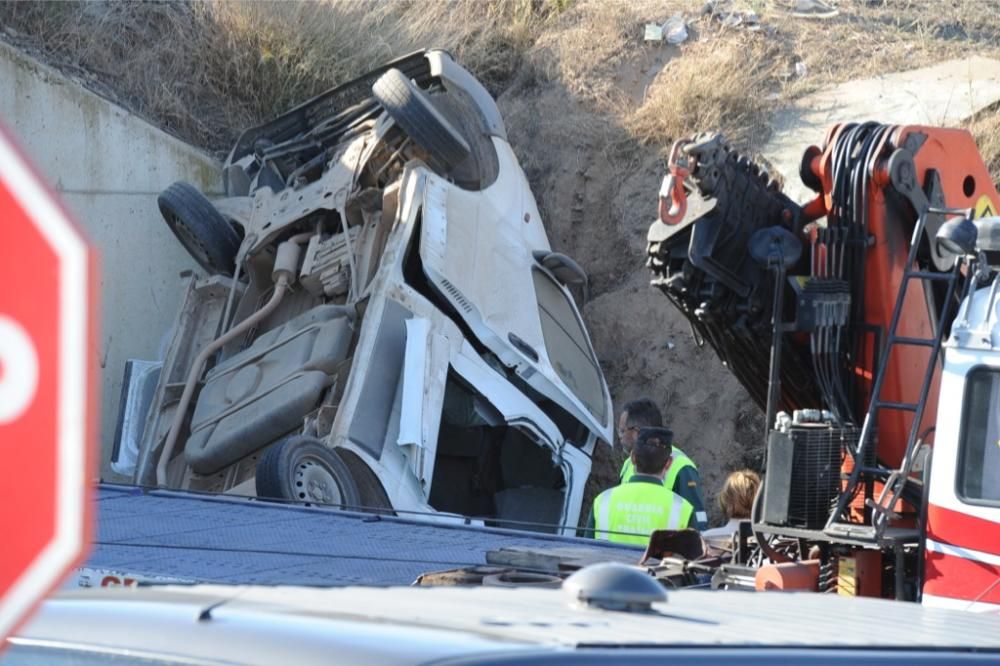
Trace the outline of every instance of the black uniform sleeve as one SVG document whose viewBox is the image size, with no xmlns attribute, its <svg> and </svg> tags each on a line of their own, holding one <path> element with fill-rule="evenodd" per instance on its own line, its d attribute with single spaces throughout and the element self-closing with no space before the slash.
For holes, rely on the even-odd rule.
<svg viewBox="0 0 1000 666">
<path fill-rule="evenodd" d="M 593 506 L 590 512 L 587 524 L 587 529 L 583 536 L 587 538 L 596 538 L 596 531 L 595 533 L 596 521 Z"/>
<path fill-rule="evenodd" d="M 701 491 L 700 475 L 695 467 L 687 466 L 680 471 L 675 480 L 673 491 L 692 504 L 694 509 L 690 526 L 702 531 L 708 528 L 707 515 Z"/>
</svg>

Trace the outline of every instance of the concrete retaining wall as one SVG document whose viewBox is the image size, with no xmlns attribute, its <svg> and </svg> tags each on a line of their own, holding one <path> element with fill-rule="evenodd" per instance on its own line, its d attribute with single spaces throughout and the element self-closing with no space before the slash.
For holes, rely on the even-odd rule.
<svg viewBox="0 0 1000 666">
<path fill-rule="evenodd" d="M 186 180 L 206 192 L 221 192 L 220 166 L 210 156 L 182 142 L 7 45 L 0 43 L 0 119 L 74 214 L 101 253 L 102 326 L 97 350 L 102 386 L 101 439 L 105 472 L 114 434 L 124 363 L 127 358 L 157 359 L 162 340 L 173 319 L 178 300 L 178 275 L 181 270 L 196 267 L 164 224 L 157 209 L 156 196 L 173 181 Z"/>
</svg>

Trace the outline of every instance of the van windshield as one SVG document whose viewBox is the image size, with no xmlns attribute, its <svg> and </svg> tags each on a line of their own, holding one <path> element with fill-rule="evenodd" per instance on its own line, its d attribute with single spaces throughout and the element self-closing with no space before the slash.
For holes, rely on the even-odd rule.
<svg viewBox="0 0 1000 666">
<path fill-rule="evenodd" d="M 565 293 L 549 276 L 538 270 L 532 270 L 546 352 L 551 364 L 562 381 L 600 422 L 604 422 L 607 417 L 601 370 L 593 353 L 578 314 Z"/>
</svg>

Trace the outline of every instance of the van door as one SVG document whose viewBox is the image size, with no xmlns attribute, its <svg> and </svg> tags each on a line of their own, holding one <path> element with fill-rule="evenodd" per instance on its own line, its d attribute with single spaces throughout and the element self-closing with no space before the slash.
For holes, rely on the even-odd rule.
<svg viewBox="0 0 1000 666">
<path fill-rule="evenodd" d="M 436 511 L 466 515 L 485 520 L 495 526 L 555 533 L 574 533 L 578 521 L 584 484 L 589 474 L 589 459 L 582 451 L 565 445 L 558 427 L 521 391 L 483 361 L 466 342 L 460 351 L 452 356 L 438 418 L 436 456 L 428 501 Z"/>
<path fill-rule="evenodd" d="M 480 192 L 467 192 L 431 174 L 426 175 L 423 207 L 420 255 L 426 275 L 483 344 L 532 387 L 572 415 L 602 439 L 611 442 L 613 416 L 607 387 L 580 315 L 568 292 L 536 261 L 533 252 L 550 248 L 533 198 L 517 162 L 506 143 L 496 141 L 501 173 L 495 184 Z"/>
</svg>

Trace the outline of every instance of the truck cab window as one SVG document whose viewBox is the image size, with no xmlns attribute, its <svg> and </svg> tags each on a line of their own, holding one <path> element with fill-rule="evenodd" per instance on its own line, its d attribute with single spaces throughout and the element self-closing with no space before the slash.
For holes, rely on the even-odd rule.
<svg viewBox="0 0 1000 666">
<path fill-rule="evenodd" d="M 967 380 L 965 413 L 963 417 L 963 430 L 960 453 L 960 463 L 958 483 L 958 495 L 964 499 L 979 503 L 1000 504 L 1000 370 L 980 368 L 970 372 Z"/>
</svg>

